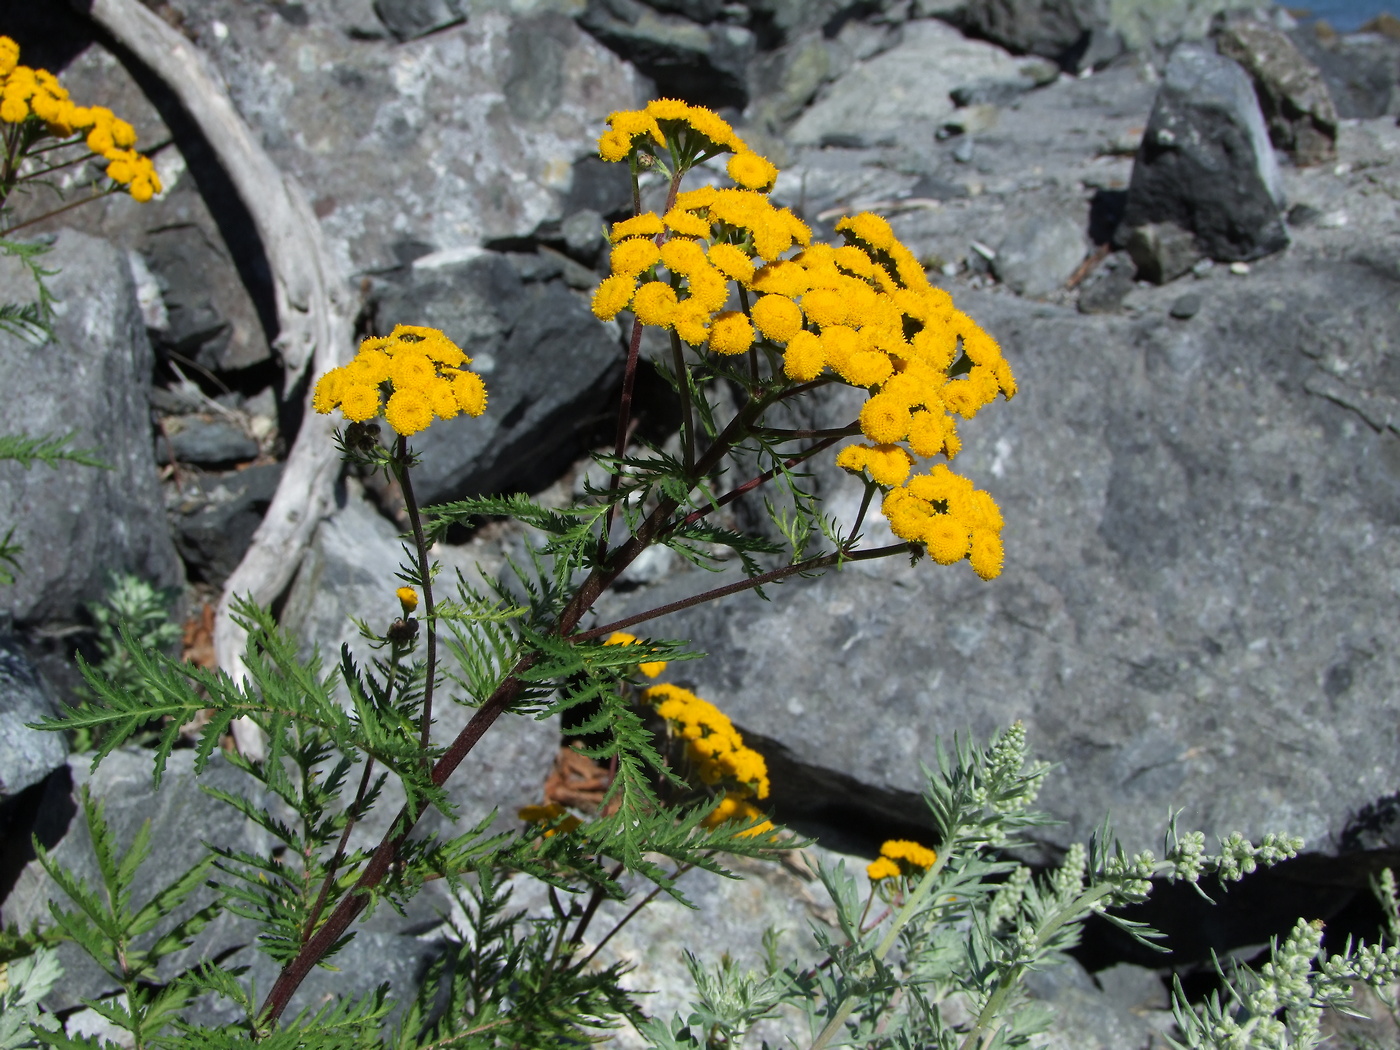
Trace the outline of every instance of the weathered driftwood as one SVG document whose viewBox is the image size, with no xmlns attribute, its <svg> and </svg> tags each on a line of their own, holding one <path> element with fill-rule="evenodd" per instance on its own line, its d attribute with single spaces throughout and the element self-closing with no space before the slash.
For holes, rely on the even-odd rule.
<svg viewBox="0 0 1400 1050">
<path fill-rule="evenodd" d="M 74 1 L 170 88 L 212 146 L 256 225 L 272 271 L 279 327 L 275 348 L 285 368 L 284 390 L 293 390 L 309 368 L 315 376 L 340 363 L 350 348 L 354 307 L 347 281 L 334 264 L 308 200 L 295 179 L 278 169 L 236 110 L 221 79 L 198 48 L 137 0 Z M 262 604 L 272 602 L 290 583 L 315 528 L 330 506 L 339 462 L 333 446 L 331 421 L 310 411 L 309 399 L 303 423 L 288 457 L 278 489 L 245 557 L 226 583 L 217 614 L 213 641 L 219 664 L 238 680 L 246 675 L 242 659 L 246 636 L 229 614 L 233 597 L 245 595 Z M 235 725 L 235 735 L 244 753 L 262 750 L 255 726 Z"/>
</svg>

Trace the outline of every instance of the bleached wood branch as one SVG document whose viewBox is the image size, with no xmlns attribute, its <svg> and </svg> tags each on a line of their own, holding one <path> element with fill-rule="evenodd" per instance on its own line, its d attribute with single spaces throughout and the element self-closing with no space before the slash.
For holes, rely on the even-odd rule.
<svg viewBox="0 0 1400 1050">
<path fill-rule="evenodd" d="M 354 305 L 347 282 L 332 260 L 316 217 L 297 181 L 277 167 L 237 111 L 221 78 L 196 46 L 137 0 L 74 1 L 169 87 L 206 137 L 256 225 L 272 272 L 280 334 L 273 345 L 284 365 L 284 390 L 294 389 L 309 367 L 317 376 L 347 358 L 353 334 Z M 248 595 L 263 605 L 272 602 L 290 583 L 318 523 L 329 510 L 339 463 L 333 444 L 331 419 L 311 412 L 308 383 L 306 412 L 277 491 L 246 555 L 226 583 L 217 612 L 213 643 L 219 664 L 239 681 L 247 674 L 242 659 L 246 636 L 229 615 L 234 595 Z M 255 753 L 262 748 L 254 726 L 234 726 L 241 750 Z"/>
</svg>

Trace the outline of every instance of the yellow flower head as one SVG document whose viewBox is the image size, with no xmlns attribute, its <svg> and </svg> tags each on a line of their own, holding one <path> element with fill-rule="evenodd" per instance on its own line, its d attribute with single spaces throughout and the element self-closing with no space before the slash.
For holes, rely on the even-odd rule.
<svg viewBox="0 0 1400 1050">
<path fill-rule="evenodd" d="M 677 295 L 668 283 L 657 281 L 651 281 L 641 285 L 634 295 L 631 303 L 633 312 L 641 324 L 665 328 L 671 328 L 677 304 Z"/>
<path fill-rule="evenodd" d="M 634 277 L 651 268 L 661 259 L 661 252 L 652 240 L 643 237 L 626 239 L 615 245 L 611 253 L 610 264 L 612 273 L 617 276 Z"/>
<path fill-rule="evenodd" d="M 416 609 L 418 602 L 418 597 L 416 592 L 412 587 L 405 586 L 397 589 L 396 594 L 405 616 L 409 615 Z"/>
<path fill-rule="evenodd" d="M 630 303 L 637 284 L 635 277 L 627 275 L 613 275 L 603 280 L 595 291 L 591 306 L 593 313 L 602 320 L 611 320 Z"/>
<path fill-rule="evenodd" d="M 18 44 L 12 39 L 4 36 L 0 36 L 0 77 L 8 77 L 14 70 L 18 63 L 20 51 Z"/>
<path fill-rule="evenodd" d="M 551 802 L 544 805 L 534 805 L 522 807 L 517 814 L 518 818 L 527 823 L 532 824 L 553 825 L 544 832 L 544 837 L 548 838 L 560 833 L 568 834 L 582 825 L 583 821 L 569 813 L 564 807 L 557 803 Z"/>
<path fill-rule="evenodd" d="M 778 175 L 778 169 L 768 159 L 751 152 L 742 152 L 734 155 L 727 164 L 727 172 L 732 180 L 746 189 L 765 191 L 771 189 Z"/>
<path fill-rule="evenodd" d="M 715 353 L 728 356 L 742 354 L 748 351 L 754 340 L 754 330 L 747 317 L 740 311 L 732 311 L 719 314 L 714 320 L 710 330 L 710 347 Z"/>
<path fill-rule="evenodd" d="M 752 318 L 755 325 L 764 336 L 774 342 L 785 345 L 799 332 L 803 330 L 803 315 L 798 305 L 789 298 L 778 295 L 769 294 L 761 296 L 752 306 Z"/>
</svg>

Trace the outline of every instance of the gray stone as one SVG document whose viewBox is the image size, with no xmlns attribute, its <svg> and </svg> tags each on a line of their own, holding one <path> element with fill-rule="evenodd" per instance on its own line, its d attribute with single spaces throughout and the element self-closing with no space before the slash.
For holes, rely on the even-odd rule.
<svg viewBox="0 0 1400 1050">
<path fill-rule="evenodd" d="M 1134 286 L 1134 263 L 1122 253 L 1115 253 L 1110 256 L 1081 283 L 1076 303 L 1078 311 L 1088 314 L 1117 313 L 1121 307 L 1124 299 Z"/>
<path fill-rule="evenodd" d="M 1220 19 L 1213 34 L 1220 53 L 1238 62 L 1251 75 L 1273 145 L 1289 153 L 1298 165 L 1320 164 L 1335 160 L 1338 114 L 1321 72 L 1301 54 L 1284 31 L 1262 20 L 1236 15 Z"/>
<path fill-rule="evenodd" d="M 939 130 L 939 137 L 965 134 L 974 135 L 996 127 L 1000 111 L 996 105 L 989 103 L 979 103 L 970 105 L 960 105 L 943 123 Z"/>
<path fill-rule="evenodd" d="M 1165 52 L 1181 41 L 1197 41 L 1207 38 L 1214 17 L 1220 12 L 1243 6 L 1239 0 L 1108 0 L 1109 14 L 1108 25 L 1121 35 L 1127 47 L 1135 51 Z"/>
<path fill-rule="evenodd" d="M 1084 45 L 1092 26 L 1106 21 L 1108 16 L 1108 0 L 969 0 L 962 17 L 965 27 L 976 35 L 995 42 L 1016 53 L 1030 53 L 1058 60 Z"/>
<path fill-rule="evenodd" d="M 757 48 L 754 33 L 745 27 L 723 24 L 703 26 L 681 16 L 659 13 L 635 0 L 591 0 L 578 22 L 606 46 L 625 57 L 655 82 L 660 95 L 683 98 L 713 107 L 743 107 L 748 101 L 747 67 Z"/>
<path fill-rule="evenodd" d="M 1110 981 L 1111 990 L 1089 974 L 1077 959 L 1068 956 L 1059 965 L 1027 974 L 1025 987 L 1033 1001 L 1046 1004 L 1053 1010 L 1054 1022 L 1043 1045 L 1049 1050 L 1118 1050 L 1153 1046 L 1160 1032 L 1148 1019 L 1154 1011 L 1168 1019 L 1165 987 L 1157 976 L 1148 970 L 1130 966 L 1118 966 Z M 1138 1000 L 1140 996 L 1152 1005 L 1146 1008 Z"/>
<path fill-rule="evenodd" d="M 1127 239 L 1127 251 L 1137 267 L 1138 276 L 1155 284 L 1167 283 L 1189 272 L 1202 258 L 1202 253 L 1194 234 L 1170 222 L 1146 224 L 1132 229 Z"/>
<path fill-rule="evenodd" d="M 222 242 L 214 239 L 200 224 L 194 222 L 163 226 L 148 233 L 141 254 L 159 284 L 166 324 L 155 331 L 158 348 L 192 361 L 205 369 L 227 371 L 247 368 L 270 359 L 271 351 L 252 303 Z"/>
<path fill-rule="evenodd" d="M 464 16 L 458 0 L 374 0 L 374 11 L 387 28 L 400 40 L 409 40 L 463 22 Z"/>
<path fill-rule="evenodd" d="M 563 221 L 561 231 L 566 249 L 571 256 L 590 264 L 596 262 L 607 242 L 605 221 L 599 213 L 590 209 L 573 213 Z"/>
<path fill-rule="evenodd" d="M 901 42 L 885 52 L 858 63 L 829 85 L 790 129 L 789 140 L 794 145 L 814 145 L 833 141 L 868 146 L 888 142 L 924 143 L 954 108 L 949 93 L 956 87 L 984 77 L 1016 77 L 1017 63 L 999 47 L 969 39 L 942 21 L 911 21 L 903 27 Z"/>
<path fill-rule="evenodd" d="M 1313 26 L 1300 26 L 1289 33 L 1291 41 L 1321 73 L 1341 119 L 1364 119 L 1400 113 L 1400 42 L 1380 33 L 1324 34 L 1315 31 Z"/>
<path fill-rule="evenodd" d="M 594 317 L 583 299 L 556 282 L 524 284 L 508 260 L 496 253 L 484 253 L 467 262 L 437 267 L 414 267 L 400 282 L 383 284 L 375 296 L 375 323 L 386 332 L 399 322 L 439 327 L 472 357 L 486 384 L 490 398 L 485 416 L 475 419 L 465 416 L 438 423 L 412 440 L 424 459 L 416 480 L 418 498 L 424 503 L 440 502 L 468 495 L 542 487 L 581 453 L 583 436 L 574 422 L 606 399 L 621 374 L 622 347 Z"/>
<path fill-rule="evenodd" d="M 282 464 L 269 463 L 220 477 L 202 480 L 197 500 L 187 499 L 175 521 L 175 542 L 192 576 L 221 587 L 246 552 L 276 489 L 282 473 Z"/>
<path fill-rule="evenodd" d="M 996 277 L 1018 294 L 1031 298 L 1042 298 L 1061 288 L 1082 262 L 1085 254 L 1085 237 L 1081 224 L 1064 215 L 1035 214 L 1026 217 L 1011 228 L 997 247 L 992 269 Z"/>
<path fill-rule="evenodd" d="M 1200 295 L 1193 293 L 1188 293 L 1181 296 L 1172 303 L 1169 312 L 1173 318 L 1184 320 L 1194 317 L 1200 311 L 1202 304 L 1202 299 Z"/>
<path fill-rule="evenodd" d="M 225 465 L 251 460 L 259 454 L 259 444 L 239 426 L 226 419 L 195 416 L 167 418 L 165 426 L 170 438 L 168 445 L 163 435 L 156 443 L 156 458 L 159 463 L 174 461 L 209 466 Z"/>
<path fill-rule="evenodd" d="M 539 124 L 558 109 L 564 94 L 565 58 L 575 30 L 570 20 L 558 12 L 547 12 L 537 16 L 512 22 L 508 36 L 509 71 L 503 87 L 508 108 L 514 118 L 528 124 Z"/>
<path fill-rule="evenodd" d="M 1122 221 L 1125 230 L 1150 223 L 1171 222 L 1193 232 L 1203 252 L 1218 261 L 1248 261 L 1279 251 L 1289 243 L 1283 219 L 1284 199 L 1280 173 L 1249 78 L 1236 63 L 1196 44 L 1181 44 L 1172 55 L 1136 159 Z"/>
<path fill-rule="evenodd" d="M 85 603 L 102 598 L 110 572 L 132 572 L 165 587 L 184 579 L 176 552 L 163 525 L 164 508 L 151 450 L 151 429 L 147 401 L 153 359 L 125 254 L 102 240 L 65 229 L 42 264 L 58 273 L 47 280 L 56 299 L 53 339 L 40 347 L 0 332 L 0 361 L 8 378 L 12 430 L 36 435 L 73 433 L 73 447 L 93 449 L 111 470 L 66 463 L 22 469 L 17 463 L 0 464 L 0 520 L 24 549 L 18 580 L 3 596 L 17 623 L 77 619 Z M 0 288 L 0 301 L 26 301 L 32 288 L 5 282 Z"/>
<path fill-rule="evenodd" d="M 0 635 L 0 800 L 6 799 L 41 781 L 66 761 L 68 750 L 63 734 L 28 728 L 28 724 L 56 716 L 59 712 L 50 689 L 16 637 L 7 632 Z"/>
<path fill-rule="evenodd" d="M 1053 63 L 1036 61 L 1023 64 L 1015 77 L 985 77 L 954 88 L 949 94 L 956 106 L 970 106 L 978 104 L 1007 105 L 1029 91 L 1053 82 L 1060 70 Z"/>
</svg>

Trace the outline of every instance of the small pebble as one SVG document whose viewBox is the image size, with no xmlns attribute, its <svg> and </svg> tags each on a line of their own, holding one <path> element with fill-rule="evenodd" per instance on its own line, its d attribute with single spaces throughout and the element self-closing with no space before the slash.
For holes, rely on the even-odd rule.
<svg viewBox="0 0 1400 1050">
<path fill-rule="evenodd" d="M 1248 263 L 1242 262 L 1232 262 L 1229 267 L 1231 273 L 1237 275 L 1247 275 L 1250 271 L 1250 267 Z"/>
<path fill-rule="evenodd" d="M 1170 316 L 1177 319 L 1185 320 L 1194 317 L 1202 307 L 1202 300 L 1199 295 L 1192 293 L 1187 293 L 1176 299 L 1170 308 Z"/>
<path fill-rule="evenodd" d="M 970 136 L 962 136 L 953 148 L 951 154 L 954 160 L 960 163 L 970 163 L 973 157 L 974 141 Z"/>
</svg>

